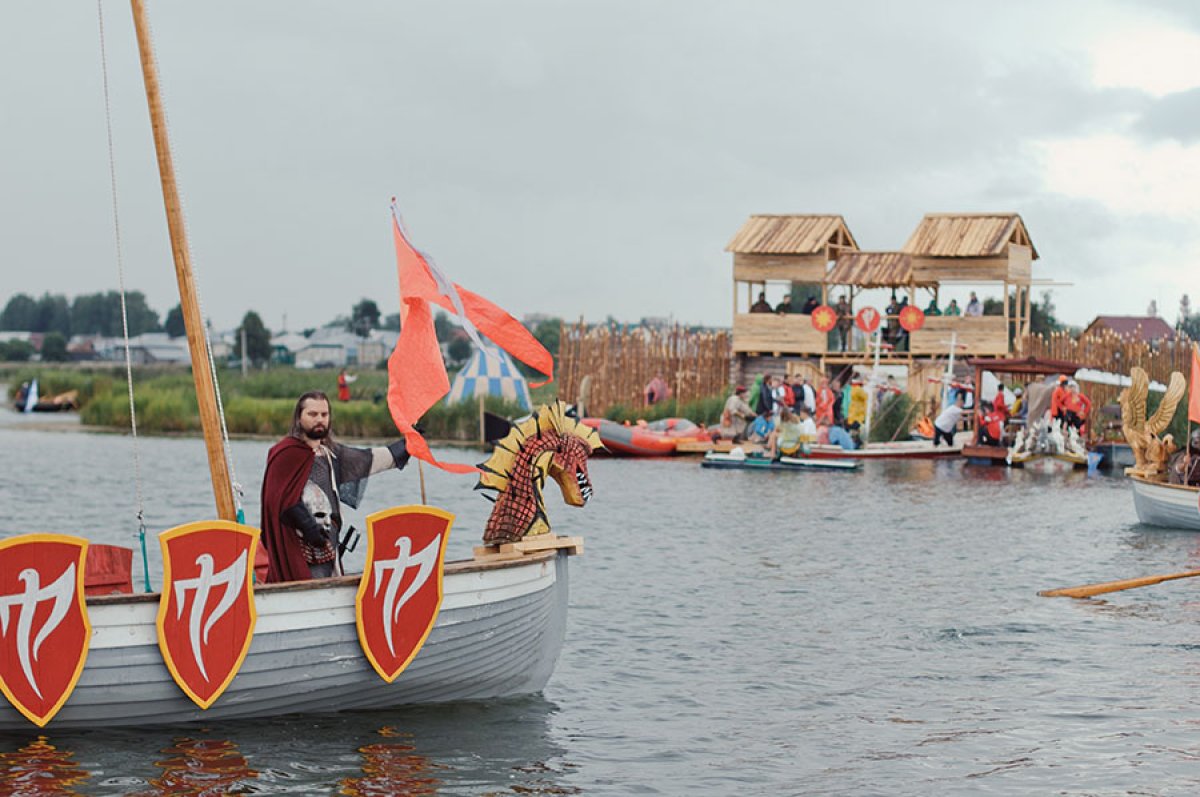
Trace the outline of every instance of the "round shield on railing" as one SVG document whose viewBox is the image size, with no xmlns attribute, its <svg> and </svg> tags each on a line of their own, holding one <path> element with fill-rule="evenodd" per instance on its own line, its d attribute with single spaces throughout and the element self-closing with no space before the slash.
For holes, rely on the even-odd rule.
<svg viewBox="0 0 1200 797">
<path fill-rule="evenodd" d="M 867 307 L 860 308 L 855 317 L 855 323 L 858 328 L 864 332 L 869 334 L 874 332 L 880 326 L 881 320 L 881 316 L 878 310 L 873 307 Z"/>
<path fill-rule="evenodd" d="M 899 315 L 899 323 L 904 330 L 911 332 L 921 329 L 924 323 L 925 315 L 921 309 L 915 306 L 910 305 L 903 308 Z"/>
<path fill-rule="evenodd" d="M 834 309 L 826 305 L 821 305 L 814 309 L 811 315 L 811 322 L 814 328 L 819 332 L 826 333 L 830 331 L 836 326 L 837 320 L 837 314 Z"/>
</svg>

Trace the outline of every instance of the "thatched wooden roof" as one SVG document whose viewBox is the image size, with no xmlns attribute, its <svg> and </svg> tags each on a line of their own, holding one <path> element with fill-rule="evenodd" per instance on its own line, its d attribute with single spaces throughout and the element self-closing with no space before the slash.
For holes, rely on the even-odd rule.
<svg viewBox="0 0 1200 797">
<path fill-rule="evenodd" d="M 1007 254 L 1007 244 L 1012 243 L 1030 246 L 1033 259 L 1038 259 L 1038 253 L 1032 245 L 1019 213 L 1000 214 L 926 214 L 903 248 L 903 252 L 914 255 L 933 257 L 993 257 Z"/>
<path fill-rule="evenodd" d="M 826 282 L 832 284 L 861 286 L 866 288 L 907 286 L 913 281 L 911 255 L 901 252 L 840 252 L 833 268 L 826 278 Z"/>
<path fill-rule="evenodd" d="M 857 245 L 841 215 L 754 215 L 749 218 L 726 247 L 726 251 L 739 254 L 780 254 L 803 255 L 820 253 L 830 242 L 839 243 L 839 231 L 841 244 L 857 249 Z"/>
</svg>

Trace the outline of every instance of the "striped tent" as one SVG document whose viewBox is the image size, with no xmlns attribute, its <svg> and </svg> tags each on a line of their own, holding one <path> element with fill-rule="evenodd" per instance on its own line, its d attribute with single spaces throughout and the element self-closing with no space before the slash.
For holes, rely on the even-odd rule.
<svg viewBox="0 0 1200 797">
<path fill-rule="evenodd" d="M 507 353 L 490 343 L 485 343 L 486 352 L 477 348 L 465 367 L 456 375 L 446 400 L 447 405 L 474 399 L 478 396 L 498 396 L 517 403 L 527 411 L 533 410 L 527 381 L 520 373 Z"/>
</svg>

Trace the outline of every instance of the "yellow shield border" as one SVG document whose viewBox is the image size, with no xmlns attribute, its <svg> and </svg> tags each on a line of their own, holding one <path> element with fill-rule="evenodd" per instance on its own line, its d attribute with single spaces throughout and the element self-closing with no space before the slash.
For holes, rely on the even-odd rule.
<svg viewBox="0 0 1200 797">
<path fill-rule="evenodd" d="M 92 630 L 85 597 L 85 584 L 87 553 L 89 543 L 87 539 L 71 535 L 40 533 L 22 535 L 0 541 L 0 550 L 28 543 L 43 542 L 74 545 L 79 548 L 79 554 L 76 578 L 76 602 L 80 609 L 85 632 L 84 643 L 72 676 L 58 701 L 43 715 L 38 716 L 16 699 L 3 679 L 0 679 L 0 689 L 11 704 L 23 715 L 40 728 L 45 726 L 60 710 L 72 693 L 80 678 L 90 649 Z"/>
<path fill-rule="evenodd" d="M 211 520 L 194 522 L 175 527 L 160 534 L 159 539 L 164 565 L 164 573 L 156 621 L 157 642 L 165 664 L 175 682 L 188 697 L 202 709 L 207 709 L 219 698 L 240 670 L 252 642 L 257 620 L 257 614 L 253 586 L 254 562 L 261 531 L 252 527 L 226 520 Z M 191 689 L 179 672 L 164 638 L 164 626 L 170 601 L 169 590 L 173 582 L 173 577 L 168 549 L 168 542 L 194 531 L 223 530 L 250 536 L 247 571 L 244 588 L 249 608 L 249 629 L 241 649 L 228 676 L 214 691 L 211 698 L 204 700 Z"/>
<path fill-rule="evenodd" d="M 429 505 L 404 505 L 380 511 L 367 516 L 367 530 L 368 548 L 364 572 L 357 591 L 355 603 L 355 621 L 361 648 L 373 668 L 385 682 L 392 683 L 407 667 L 421 650 L 436 622 L 444 596 L 443 578 L 445 549 L 455 517 L 453 513 Z M 362 613 L 362 605 L 369 584 L 373 582 L 372 569 L 376 554 L 374 527 L 376 523 L 395 516 L 416 514 L 431 515 L 446 521 L 445 531 L 442 537 L 438 554 L 439 565 L 435 572 L 437 600 L 427 626 L 410 654 L 393 673 L 389 673 L 376 658 L 367 640 Z"/>
</svg>

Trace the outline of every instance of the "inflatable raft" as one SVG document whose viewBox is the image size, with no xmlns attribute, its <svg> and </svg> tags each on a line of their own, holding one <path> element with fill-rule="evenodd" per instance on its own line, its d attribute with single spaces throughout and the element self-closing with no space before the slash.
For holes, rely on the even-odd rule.
<svg viewBox="0 0 1200 797">
<path fill-rule="evenodd" d="M 676 444 L 681 441 L 711 441 L 711 433 L 687 419 L 669 418 L 651 422 L 640 421 L 635 424 L 622 424 L 607 419 L 585 418 L 582 423 L 596 429 L 603 444 L 612 454 L 627 456 L 673 456 L 676 452 Z"/>
</svg>

